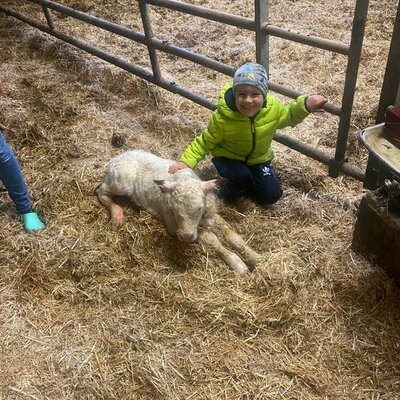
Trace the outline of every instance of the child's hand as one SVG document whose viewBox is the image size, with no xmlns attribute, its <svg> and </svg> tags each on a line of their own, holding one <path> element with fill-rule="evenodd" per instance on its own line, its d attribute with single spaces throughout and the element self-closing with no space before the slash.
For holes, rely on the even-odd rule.
<svg viewBox="0 0 400 400">
<path fill-rule="evenodd" d="M 172 174 L 173 174 L 179 171 L 180 170 L 187 168 L 189 168 L 188 165 L 182 162 L 178 161 L 179 162 L 176 162 L 170 166 L 168 172 Z"/>
<path fill-rule="evenodd" d="M 328 100 L 324 97 L 320 95 L 311 95 L 307 97 L 306 102 L 306 106 L 307 110 L 311 113 L 316 111 L 319 112 L 323 111 L 322 108 L 327 102 Z"/>
</svg>

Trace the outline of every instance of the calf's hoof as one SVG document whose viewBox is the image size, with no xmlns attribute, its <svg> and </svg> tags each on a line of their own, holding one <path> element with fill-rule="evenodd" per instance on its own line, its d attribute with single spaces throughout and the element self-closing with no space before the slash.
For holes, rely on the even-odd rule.
<svg viewBox="0 0 400 400">
<path fill-rule="evenodd" d="M 242 260 L 240 257 L 233 253 L 232 253 L 225 257 L 225 261 L 229 266 L 233 268 L 235 272 L 239 275 L 243 275 L 249 272 L 249 268 L 247 266 Z"/>
<path fill-rule="evenodd" d="M 254 252 L 254 254 L 248 255 L 247 260 L 247 264 L 249 268 L 249 269 L 252 273 L 256 268 L 260 264 L 262 260 L 262 256 Z"/>
</svg>

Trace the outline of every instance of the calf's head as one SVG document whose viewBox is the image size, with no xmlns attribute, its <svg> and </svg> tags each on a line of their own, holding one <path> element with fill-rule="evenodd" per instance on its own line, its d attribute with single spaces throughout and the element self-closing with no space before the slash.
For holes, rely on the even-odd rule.
<svg viewBox="0 0 400 400">
<path fill-rule="evenodd" d="M 170 217 L 173 218 L 174 222 L 177 227 L 176 234 L 181 241 L 190 243 L 196 240 L 198 233 L 198 226 L 207 209 L 207 194 L 214 192 L 218 189 L 219 180 L 215 179 L 207 181 L 202 181 L 191 178 L 175 181 L 169 181 L 163 180 L 154 182 L 160 187 L 162 192 L 168 194 L 164 200 L 168 202 L 168 207 L 171 211 Z"/>
</svg>

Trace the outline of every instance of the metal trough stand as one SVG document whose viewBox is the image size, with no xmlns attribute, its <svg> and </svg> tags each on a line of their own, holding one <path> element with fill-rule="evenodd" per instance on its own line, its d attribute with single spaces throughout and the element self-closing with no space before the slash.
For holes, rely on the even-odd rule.
<svg viewBox="0 0 400 400">
<path fill-rule="evenodd" d="M 399 181 L 400 179 L 400 149 L 384 137 L 384 123 L 361 130 L 360 139 L 362 143 L 369 151 L 369 159 L 367 169 L 365 182 L 367 188 L 371 188 L 367 183 L 372 183 L 375 178 L 371 176 L 373 169 L 377 175 L 376 183 L 374 188 L 384 183 L 381 179 L 390 178 L 390 174 Z"/>
<path fill-rule="evenodd" d="M 359 208 L 352 241 L 352 248 L 369 258 L 388 273 L 400 287 L 400 163 L 400 149 L 393 144 L 384 137 L 384 123 L 362 130 L 360 134 L 360 140 L 370 153 L 367 170 L 365 183 L 369 183 L 374 190 L 369 191 L 362 199 Z M 383 183 L 386 178 L 392 179 L 391 183 Z M 382 183 L 380 187 L 376 188 L 378 183 Z"/>
</svg>

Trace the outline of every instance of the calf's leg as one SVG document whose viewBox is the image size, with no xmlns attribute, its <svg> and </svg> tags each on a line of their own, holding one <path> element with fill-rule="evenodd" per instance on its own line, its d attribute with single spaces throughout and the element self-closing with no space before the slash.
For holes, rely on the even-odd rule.
<svg viewBox="0 0 400 400">
<path fill-rule="evenodd" d="M 199 232 L 198 241 L 202 244 L 207 248 L 212 248 L 210 249 L 215 250 L 219 257 L 221 257 L 227 265 L 233 268 L 236 273 L 242 275 L 249 272 L 247 265 L 241 260 L 239 256 L 229 250 L 222 244 L 214 233 L 207 230 L 203 228 L 199 228 Z"/>
<path fill-rule="evenodd" d="M 111 218 L 110 222 L 113 228 L 119 228 L 123 223 L 123 211 L 121 207 L 113 201 L 112 195 L 106 189 L 102 183 L 97 191 L 97 195 L 100 202 L 102 204 L 109 210 L 111 214 Z"/>
<path fill-rule="evenodd" d="M 214 232 L 217 232 L 224 242 L 233 247 L 238 253 L 242 255 L 247 262 L 248 266 L 251 271 L 254 270 L 257 265 L 261 260 L 261 256 L 256 252 L 249 247 L 240 235 L 235 232 L 220 215 L 215 215 L 215 221 L 211 228 L 212 228 Z"/>
</svg>

